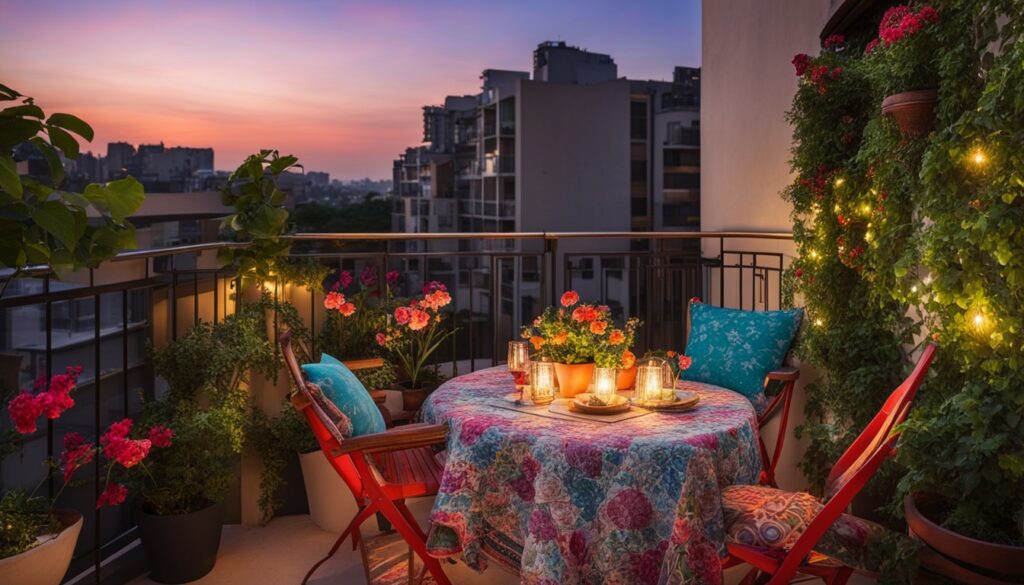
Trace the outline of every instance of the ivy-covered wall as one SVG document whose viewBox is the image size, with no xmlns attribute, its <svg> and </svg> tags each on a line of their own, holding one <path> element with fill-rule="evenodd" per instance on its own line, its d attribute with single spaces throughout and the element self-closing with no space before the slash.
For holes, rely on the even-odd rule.
<svg viewBox="0 0 1024 585">
<path fill-rule="evenodd" d="M 795 136 L 791 164 L 795 179 L 782 195 L 790 204 L 798 256 L 786 278 L 788 293 L 808 309 L 809 325 L 799 348 L 802 359 L 822 368 L 826 375 L 808 388 L 807 421 L 800 430 L 811 438 L 803 469 L 819 487 L 828 470 L 906 373 L 921 342 L 935 342 L 941 348 L 929 379 L 919 394 L 896 463 L 887 467 L 871 487 L 898 517 L 902 493 L 923 491 L 944 501 L 935 520 L 958 532 L 991 541 L 1024 543 L 1024 201 L 1024 48 L 1019 41 L 1024 25 L 1024 0 L 941 0 L 879 9 L 862 32 L 850 38 L 829 38 L 818 56 L 797 55 L 792 62 L 801 81 L 788 116 Z M 884 98 L 903 91 L 938 88 L 933 129 L 920 135 L 903 131 L 879 109 Z"/>
</svg>

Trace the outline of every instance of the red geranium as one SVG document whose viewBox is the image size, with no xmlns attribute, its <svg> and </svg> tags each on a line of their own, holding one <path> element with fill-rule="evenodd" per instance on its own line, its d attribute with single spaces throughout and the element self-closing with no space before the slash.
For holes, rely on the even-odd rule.
<svg viewBox="0 0 1024 585">
<path fill-rule="evenodd" d="M 796 75 L 801 78 L 808 70 L 811 64 L 811 58 L 806 54 L 801 53 L 796 55 L 795 55 L 791 61 L 795 69 Z"/>
<path fill-rule="evenodd" d="M 174 434 L 173 430 L 161 425 L 156 425 L 150 429 L 148 436 L 152 446 L 160 448 L 170 447 Z"/>
<path fill-rule="evenodd" d="M 119 505 L 125 501 L 127 494 L 127 489 L 125 486 L 111 482 L 108 482 L 105 488 L 98 499 L 96 505 L 96 510 L 106 506 L 114 506 Z"/>
<path fill-rule="evenodd" d="M 823 48 L 828 49 L 835 49 L 840 47 L 844 45 L 846 40 L 844 35 L 837 34 L 833 34 L 826 38 L 823 42 Z"/>
<path fill-rule="evenodd" d="M 579 302 L 579 295 L 574 291 L 565 291 L 561 297 L 560 302 L 563 307 L 569 307 Z"/>
</svg>

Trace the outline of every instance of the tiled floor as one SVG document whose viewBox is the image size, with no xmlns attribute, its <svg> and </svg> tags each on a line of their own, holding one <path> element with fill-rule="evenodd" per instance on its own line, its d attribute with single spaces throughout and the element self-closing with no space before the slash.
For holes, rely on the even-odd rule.
<svg viewBox="0 0 1024 585">
<path fill-rule="evenodd" d="M 217 564 L 212 572 L 195 583 L 199 585 L 299 585 L 305 573 L 329 548 L 337 536 L 321 530 L 315 526 L 308 516 L 288 516 L 275 519 L 265 527 L 226 526 Z M 366 583 L 359 555 L 343 546 L 335 557 L 323 565 L 310 581 L 310 585 L 362 585 Z M 445 572 L 454 584 L 461 585 L 513 585 L 518 582 L 517 578 L 494 565 L 483 573 L 478 573 L 461 564 L 445 565 Z M 410 506 L 422 523 L 430 509 L 432 498 L 409 502 Z M 726 585 L 735 585 L 743 575 L 743 567 L 738 567 L 726 574 Z M 870 585 L 873 581 L 860 577 L 856 577 L 849 582 L 853 585 Z M 129 585 L 155 585 L 153 581 L 141 576 Z M 372 521 L 366 525 L 374 526 Z"/>
</svg>

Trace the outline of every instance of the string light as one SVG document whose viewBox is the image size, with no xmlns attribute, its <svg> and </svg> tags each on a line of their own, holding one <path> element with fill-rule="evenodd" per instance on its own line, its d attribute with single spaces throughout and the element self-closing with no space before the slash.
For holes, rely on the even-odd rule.
<svg viewBox="0 0 1024 585">
<path fill-rule="evenodd" d="M 811 250 L 809 254 L 812 259 L 816 260 L 820 257 L 819 253 L 815 250 Z"/>
<path fill-rule="evenodd" d="M 864 215 L 870 215 L 871 211 L 871 206 L 867 203 L 863 203 L 860 208 L 861 213 Z"/>
<path fill-rule="evenodd" d="M 841 208 L 839 204 L 837 203 L 834 207 L 834 212 L 838 214 L 841 210 Z"/>
<path fill-rule="evenodd" d="M 871 231 L 867 231 L 864 237 L 866 242 L 871 242 L 873 238 L 873 235 Z"/>
<path fill-rule="evenodd" d="M 988 157 L 986 153 L 980 147 L 976 147 L 970 155 L 970 159 L 975 165 L 980 166 L 985 166 L 988 162 Z"/>
<path fill-rule="evenodd" d="M 837 177 L 834 181 L 834 185 L 835 187 L 839 187 L 843 185 L 844 181 L 845 181 L 843 177 Z"/>
<path fill-rule="evenodd" d="M 910 290 L 911 290 L 912 293 L 916 293 L 918 292 L 918 288 L 917 285 L 913 285 Z"/>
<path fill-rule="evenodd" d="M 816 318 L 814 321 L 814 325 L 818 327 L 822 326 L 823 324 L 823 320 L 820 318 Z"/>
</svg>

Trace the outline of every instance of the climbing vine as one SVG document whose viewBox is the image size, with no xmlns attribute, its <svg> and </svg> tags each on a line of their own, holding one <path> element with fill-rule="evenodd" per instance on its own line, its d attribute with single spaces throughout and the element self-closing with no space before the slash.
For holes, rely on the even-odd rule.
<svg viewBox="0 0 1024 585">
<path fill-rule="evenodd" d="M 1024 3 L 1020 0 L 940 0 L 891 8 L 873 15 L 877 26 L 856 38 L 829 37 L 818 56 L 797 55 L 793 62 L 800 81 L 789 116 L 795 137 L 791 163 L 796 180 L 782 194 L 791 205 L 798 256 L 786 276 L 787 293 L 806 305 L 810 324 L 799 349 L 802 359 L 821 368 L 825 374 L 808 388 L 807 422 L 800 429 L 811 441 L 802 469 L 819 488 L 830 466 L 866 424 L 908 369 L 914 349 L 925 341 L 937 341 L 941 350 L 907 424 L 897 464 L 888 466 L 872 487 L 897 514 L 904 493 L 927 493 L 944 503 L 936 520 L 954 531 L 992 541 L 1024 544 L 1024 285 L 1024 78 Z M 880 111 L 883 99 L 896 92 L 934 88 L 939 91 L 933 130 L 922 134 L 907 132 Z"/>
</svg>

